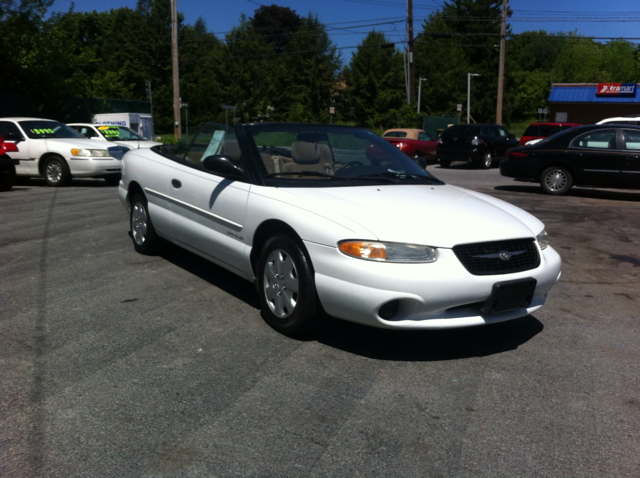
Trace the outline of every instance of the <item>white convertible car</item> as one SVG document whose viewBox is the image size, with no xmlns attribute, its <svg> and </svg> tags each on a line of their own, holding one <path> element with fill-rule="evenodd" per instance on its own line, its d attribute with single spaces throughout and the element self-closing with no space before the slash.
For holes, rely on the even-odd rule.
<svg viewBox="0 0 640 478">
<path fill-rule="evenodd" d="M 530 214 L 501 200 L 440 182 L 387 141 L 364 129 L 342 126 L 281 123 L 237 124 L 234 129 L 210 122 L 172 151 L 159 147 L 129 151 L 124 157 L 119 195 L 130 214 L 131 231 L 135 249 L 142 254 L 155 253 L 166 239 L 256 283 L 266 321 L 275 329 L 288 335 L 305 334 L 320 326 L 327 315 L 372 326 L 403 329 L 435 329 L 473 326 L 515 319 L 540 309 L 560 276 L 561 258 L 550 245 L 543 224 Z"/>
</svg>

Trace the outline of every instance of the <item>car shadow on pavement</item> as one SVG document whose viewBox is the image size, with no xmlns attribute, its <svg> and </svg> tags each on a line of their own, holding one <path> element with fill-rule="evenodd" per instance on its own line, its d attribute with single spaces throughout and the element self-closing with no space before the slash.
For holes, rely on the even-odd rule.
<svg viewBox="0 0 640 478">
<path fill-rule="evenodd" d="M 517 349 L 521 345 L 529 341 L 543 330 L 543 324 L 534 317 L 530 315 L 522 318 L 501 323 L 475 327 L 440 330 L 392 330 L 375 328 L 331 318 L 328 324 L 314 337 L 318 342 L 354 354 L 373 359 L 399 361 L 431 361 L 452 360 L 491 355 Z"/>
<path fill-rule="evenodd" d="M 585 188 L 573 187 L 566 196 L 586 198 L 611 200 L 620 201 L 629 201 L 640 202 L 640 192 L 636 192 L 632 190 L 626 191 L 605 189 Z M 534 185 L 507 185 L 505 186 L 496 186 L 494 189 L 499 191 L 518 192 L 548 196 L 542 190 L 540 186 Z"/>
<path fill-rule="evenodd" d="M 212 263 L 197 255 L 170 243 L 165 243 L 159 255 L 164 259 L 192 274 L 208 282 L 212 285 L 244 302 L 255 309 L 261 309 L 260 304 L 256 289 L 250 282 L 217 265 Z"/>
</svg>

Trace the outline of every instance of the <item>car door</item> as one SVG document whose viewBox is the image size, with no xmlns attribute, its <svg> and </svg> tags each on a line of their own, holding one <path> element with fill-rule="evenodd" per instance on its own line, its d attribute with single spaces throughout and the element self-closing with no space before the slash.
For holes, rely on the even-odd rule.
<svg viewBox="0 0 640 478">
<path fill-rule="evenodd" d="M 623 154 L 621 174 L 620 180 L 622 185 L 626 187 L 640 188 L 640 130 L 622 129 L 620 137 L 624 149 Z"/>
<path fill-rule="evenodd" d="M 436 144 L 429 135 L 425 132 L 418 132 L 418 139 L 420 142 L 420 152 L 421 156 L 426 157 L 431 156 L 435 156 L 435 152 Z"/>
<path fill-rule="evenodd" d="M 570 146 L 572 162 L 575 168 L 576 177 L 574 182 L 579 184 L 609 187 L 615 187 L 621 185 L 621 172 L 623 163 L 624 151 L 617 147 L 616 129 L 599 129 L 588 132 L 575 138 Z"/>
<path fill-rule="evenodd" d="M 242 275 L 244 253 L 246 246 L 244 229 L 247 205 L 251 184 L 229 179 L 206 170 L 203 166 L 204 159 L 213 154 L 224 154 L 232 157 L 235 162 L 242 163 L 241 154 L 232 130 L 227 132 L 222 124 L 220 129 L 201 131 L 196 137 L 185 157 L 188 164 L 175 163 L 168 176 L 168 194 L 171 198 L 171 221 L 174 239 L 201 255 L 205 255 L 219 264 Z"/>
</svg>

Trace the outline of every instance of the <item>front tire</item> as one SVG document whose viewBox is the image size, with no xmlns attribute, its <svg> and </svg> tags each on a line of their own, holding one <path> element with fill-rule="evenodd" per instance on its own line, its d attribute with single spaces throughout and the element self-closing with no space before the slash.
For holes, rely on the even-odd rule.
<svg viewBox="0 0 640 478">
<path fill-rule="evenodd" d="M 44 165 L 44 175 L 47 185 L 54 187 L 59 187 L 66 186 L 71 181 L 71 176 L 69 168 L 65 160 L 60 157 L 53 157 L 48 159 L 47 159 Z"/>
<path fill-rule="evenodd" d="M 439 162 L 441 168 L 449 168 L 451 164 L 451 161 L 449 160 L 440 159 Z"/>
<path fill-rule="evenodd" d="M 159 248 L 160 240 L 155 231 L 148 212 L 148 204 L 144 194 L 135 194 L 131 203 L 130 220 L 131 234 L 136 252 L 146 255 L 154 254 Z"/>
<path fill-rule="evenodd" d="M 490 169 L 492 165 L 493 161 L 493 157 L 491 151 L 487 150 L 483 155 L 482 161 L 479 166 L 483 169 Z"/>
<path fill-rule="evenodd" d="M 321 326 L 324 313 L 316 292 L 313 269 L 309 259 L 299 244 L 287 235 L 277 235 L 270 238 L 263 246 L 257 266 L 257 285 L 265 321 L 273 328 L 279 332 L 290 336 L 295 336 L 307 334 L 316 330 Z"/>
<path fill-rule="evenodd" d="M 543 171 L 540 178 L 540 184 L 542 189 L 546 194 L 555 195 L 562 195 L 567 193 L 572 186 L 572 177 L 570 172 L 563 167 L 550 167 Z"/>
</svg>

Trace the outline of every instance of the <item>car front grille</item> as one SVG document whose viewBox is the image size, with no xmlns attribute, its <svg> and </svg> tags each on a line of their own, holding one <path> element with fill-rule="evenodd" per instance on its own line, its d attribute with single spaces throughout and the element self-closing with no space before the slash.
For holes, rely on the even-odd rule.
<svg viewBox="0 0 640 478">
<path fill-rule="evenodd" d="M 467 271 L 474 275 L 493 275 L 514 273 L 537 268 L 541 262 L 534 239 L 517 239 L 510 240 L 458 245 L 452 249 Z"/>
</svg>

